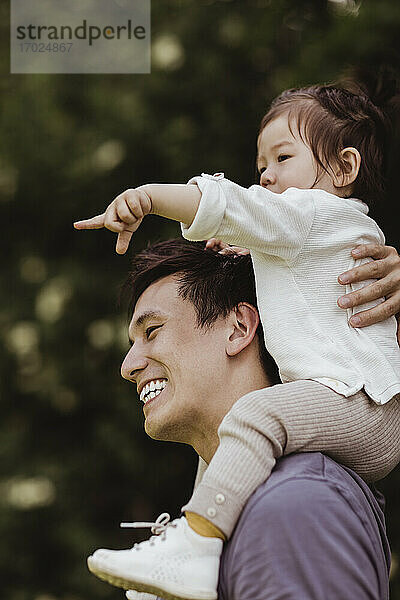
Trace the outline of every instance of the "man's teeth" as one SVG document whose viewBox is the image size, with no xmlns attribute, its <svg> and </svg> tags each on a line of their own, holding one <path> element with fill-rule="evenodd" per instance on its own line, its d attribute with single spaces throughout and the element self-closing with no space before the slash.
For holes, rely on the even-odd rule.
<svg viewBox="0 0 400 600">
<path fill-rule="evenodd" d="M 153 380 L 145 385 L 142 390 L 140 394 L 140 400 L 145 403 L 151 399 L 159 395 L 166 385 L 167 380 L 162 380 L 156 379 L 158 380 Z"/>
</svg>

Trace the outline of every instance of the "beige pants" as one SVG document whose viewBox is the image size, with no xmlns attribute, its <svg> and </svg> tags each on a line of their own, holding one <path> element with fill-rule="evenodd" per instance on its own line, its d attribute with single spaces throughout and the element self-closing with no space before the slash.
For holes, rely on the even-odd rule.
<svg viewBox="0 0 400 600">
<path fill-rule="evenodd" d="M 296 452 L 322 451 L 338 462 L 351 468 L 369 483 L 379 480 L 389 473 L 400 461 L 400 401 L 394 399 L 382 406 L 376 405 L 362 390 L 347 399 L 321 384 L 310 380 L 303 380 L 273 386 L 249 393 L 238 400 L 223 420 L 218 430 L 220 441 L 219 447 L 196 488 L 190 502 L 182 509 L 199 514 L 215 524 L 229 537 L 247 500 L 257 487 L 267 479 L 279 457 Z"/>
</svg>

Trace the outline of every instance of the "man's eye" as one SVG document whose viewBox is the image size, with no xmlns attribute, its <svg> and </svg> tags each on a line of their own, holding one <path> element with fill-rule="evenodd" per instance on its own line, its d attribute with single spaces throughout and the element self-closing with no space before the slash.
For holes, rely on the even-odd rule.
<svg viewBox="0 0 400 600">
<path fill-rule="evenodd" d="M 279 161 L 277 162 L 282 162 L 290 158 L 292 156 L 288 155 L 279 155 L 277 160 Z"/>
<path fill-rule="evenodd" d="M 162 326 L 158 325 L 160 326 L 152 326 L 148 327 L 145 331 L 146 339 L 149 339 L 153 331 L 157 330 L 157 329 Z"/>
</svg>

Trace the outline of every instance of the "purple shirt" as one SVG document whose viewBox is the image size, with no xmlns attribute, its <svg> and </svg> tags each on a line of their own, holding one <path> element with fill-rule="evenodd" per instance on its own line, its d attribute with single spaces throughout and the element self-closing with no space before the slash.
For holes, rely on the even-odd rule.
<svg viewBox="0 0 400 600">
<path fill-rule="evenodd" d="M 390 551 L 385 528 L 383 495 L 371 488 L 351 470 L 341 466 L 321 453 L 303 453 L 290 455 L 279 460 L 269 479 L 257 489 L 248 502 L 230 540 L 224 548 L 220 571 L 218 600 L 389 600 L 389 587 Z"/>
</svg>

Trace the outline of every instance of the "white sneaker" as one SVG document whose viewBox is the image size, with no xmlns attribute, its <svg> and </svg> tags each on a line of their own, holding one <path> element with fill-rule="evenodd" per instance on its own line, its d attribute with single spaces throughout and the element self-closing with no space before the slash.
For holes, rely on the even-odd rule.
<svg viewBox="0 0 400 600">
<path fill-rule="evenodd" d="M 156 596 L 142 592 L 138 592 L 134 590 L 130 590 L 126 592 L 126 598 L 129 600 L 157 600 L 157 596 Z"/>
<path fill-rule="evenodd" d="M 167 600 L 216 600 L 220 558 L 223 544 L 222 539 L 203 537 L 190 528 L 185 517 L 169 522 L 169 514 L 163 513 L 155 523 L 121 524 L 123 526 L 151 526 L 154 536 L 130 549 L 118 551 L 103 549 L 98 550 L 88 558 L 88 566 L 90 571 L 100 578 L 118 587 L 161 596 Z"/>
</svg>

